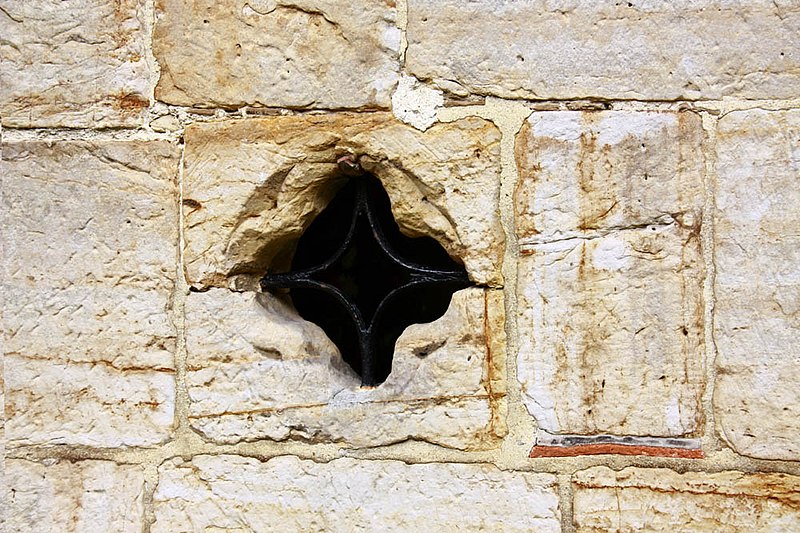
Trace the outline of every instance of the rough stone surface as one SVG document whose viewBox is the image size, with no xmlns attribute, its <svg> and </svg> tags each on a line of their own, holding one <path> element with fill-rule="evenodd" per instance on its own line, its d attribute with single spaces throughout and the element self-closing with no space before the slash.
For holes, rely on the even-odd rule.
<svg viewBox="0 0 800 533">
<path fill-rule="evenodd" d="M 542 429 L 552 433 L 596 434 L 600 433 L 659 436 L 681 436 L 698 432 L 702 427 L 701 397 L 703 389 L 703 314 L 702 297 L 703 271 L 698 234 L 674 224 L 619 231 L 602 237 L 569 239 L 525 248 L 519 262 L 518 292 L 520 345 L 517 376 L 522 385 L 523 401 Z"/>
<path fill-rule="evenodd" d="M 692 112 L 550 111 L 532 113 L 516 138 L 516 155 L 519 177 L 514 196 L 516 232 L 522 246 L 518 267 L 518 297 L 520 344 L 517 369 L 525 404 L 542 429 L 550 433 L 634 435 L 672 437 L 694 434 L 702 429 L 703 353 L 702 289 L 704 272 L 699 234 L 704 200 L 702 143 L 704 138 L 700 118 Z"/>
<path fill-rule="evenodd" d="M 296 313 L 271 295 L 215 289 L 202 293 L 191 293 L 187 302 L 187 378 L 192 426 L 208 438 L 226 443 L 243 440 L 296 438 L 313 441 L 342 441 L 355 446 L 380 445 L 410 439 L 424 440 L 458 448 L 490 447 L 503 426 L 498 400 L 504 395 L 504 356 L 503 305 L 500 291 L 471 288 L 456 293 L 446 314 L 432 323 L 411 325 L 397 341 L 391 376 L 375 389 L 360 388 L 360 379 L 341 359 L 336 348 L 318 327 L 299 318 Z"/>
<path fill-rule="evenodd" d="M 505 246 L 499 219 L 499 130 L 489 122 L 478 118 L 465 118 L 449 124 L 437 124 L 424 133 L 395 119 L 389 113 L 344 114 L 280 117 L 191 125 L 186 131 L 184 202 L 185 258 L 187 280 L 194 286 L 229 286 L 229 276 L 240 274 L 256 279 L 291 253 L 291 247 L 343 182 L 336 165 L 337 157 L 350 153 L 360 157 L 361 166 L 381 180 L 391 199 L 393 212 L 403 232 L 411 236 L 434 236 L 451 255 L 461 259 L 474 282 L 496 285 L 502 283 L 499 268 Z"/>
<path fill-rule="evenodd" d="M 800 232 L 800 111 L 774 112 L 754 110 L 730 113 L 719 121 L 715 227 L 716 300 L 715 311 L 715 338 L 717 349 L 718 376 L 715 391 L 715 411 L 721 434 L 737 452 L 758 458 L 800 460 L 800 342 Z"/>
<path fill-rule="evenodd" d="M 167 437 L 172 419 L 174 383 L 171 373 L 176 334 L 169 316 L 170 300 L 175 278 L 177 250 L 177 192 L 175 182 L 179 157 L 179 148 L 165 142 L 104 141 L 100 142 L 60 142 L 54 145 L 44 142 L 19 142 L 3 144 L 2 236 L 4 253 L 2 279 L 6 393 L 6 438 L 13 443 L 70 443 L 103 446 L 156 443 Z"/>
<path fill-rule="evenodd" d="M 516 231 L 521 242 L 545 242 L 591 232 L 677 221 L 685 227 L 699 223 L 704 200 L 703 178 L 704 162 L 702 149 L 703 131 L 699 115 L 689 112 L 606 111 L 602 112 L 548 111 L 533 113 L 524 124 L 516 140 L 516 155 L 519 177 L 515 193 Z"/>
<path fill-rule="evenodd" d="M 47 460 L 41 463 L 9 458 L 7 462 L 7 475 L 4 480 L 6 523 L 9 532 L 49 533 L 54 532 L 72 533 L 99 532 L 140 533 L 144 525 L 144 507 L 143 502 L 144 484 L 143 467 L 133 465 L 122 465 L 107 461 L 90 460 L 74 462 Z"/>
<path fill-rule="evenodd" d="M 392 97 L 392 111 L 395 116 L 404 122 L 424 131 L 432 125 L 437 120 L 437 108 L 442 106 L 444 101 L 442 91 L 422 85 L 414 77 L 404 76 L 399 81 L 397 89 Z"/>
<path fill-rule="evenodd" d="M 156 88 L 156 99 L 176 105 L 235 107 L 246 105 L 301 108 L 353 108 L 388 107 L 392 90 L 398 78 L 401 33 L 395 23 L 396 11 L 393 1 L 365 0 L 338 2 L 331 0 L 239 0 L 231 2 L 217 2 L 213 0 L 157 0 L 157 19 L 154 35 L 154 52 L 161 67 L 161 78 Z"/>
<path fill-rule="evenodd" d="M 82 0 L 66 2 L 1 0 L 0 5 L 0 21 L 3 31 L 0 49 L 0 119 L 4 127 L 91 127 L 135 126 L 142 124 L 149 103 L 150 73 L 146 58 L 144 0 Z"/>
<path fill-rule="evenodd" d="M 345 458 L 322 464 L 289 456 L 277 457 L 264 462 L 251 458 L 230 456 L 196 456 L 190 462 L 174 459 L 163 464 L 159 471 L 159 482 L 154 495 L 156 519 L 151 529 L 152 533 L 200 531 L 272 531 L 277 523 L 282 531 L 419 531 L 442 532 L 458 531 L 557 532 L 561 530 L 555 475 L 500 471 L 493 466 L 457 464 L 427 464 L 409 465 L 395 461 L 360 461 Z"/>
<path fill-rule="evenodd" d="M 725 532 L 756 531 L 762 532 L 796 531 L 800 525 L 800 478 L 785 474 L 747 474 L 740 472 L 703 473 L 691 472 L 680 474 L 668 469 L 651 469 L 629 468 L 616 472 L 606 467 L 596 467 L 575 473 L 573 478 L 574 498 L 573 521 L 577 532 L 666 531 Z"/>
<path fill-rule="evenodd" d="M 528 0 L 510 2 L 505 0 L 479 0 L 467 3 L 459 0 L 409 0 L 406 69 L 419 79 L 432 79 L 445 89 L 511 98 L 572 98 L 591 97 L 656 100 L 687 99 L 717 99 L 728 95 L 746 98 L 795 98 L 800 74 L 800 6 L 795 2 L 765 2 L 761 0 L 684 0 L 669 2 L 619 2 Z"/>
</svg>

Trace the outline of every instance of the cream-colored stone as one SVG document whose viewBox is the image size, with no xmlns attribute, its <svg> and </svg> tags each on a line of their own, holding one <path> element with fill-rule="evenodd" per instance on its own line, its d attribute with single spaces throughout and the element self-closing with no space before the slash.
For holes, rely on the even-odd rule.
<svg viewBox="0 0 800 533">
<path fill-rule="evenodd" d="M 733 471 L 714 473 L 692 472 L 681 474 L 669 469 L 651 469 L 627 468 L 618 472 L 602 466 L 578 472 L 573 477 L 574 498 L 573 509 L 573 521 L 577 532 L 665 531 L 682 531 L 723 533 L 796 531 L 800 525 L 800 478 L 786 474 L 772 473 L 747 474 Z"/>
<path fill-rule="evenodd" d="M 67 2 L 1 0 L 0 5 L 0 23 L 3 29 L 0 50 L 0 117 L 4 127 L 98 127 L 135 126 L 141 124 L 149 104 L 150 68 L 146 59 L 145 1 L 141 0 L 80 0 Z"/>
<path fill-rule="evenodd" d="M 99 447 L 146 446 L 163 442 L 169 438 L 173 422 L 175 389 L 174 378 L 171 372 L 148 370 L 120 370 L 101 364 L 65 363 L 5 355 L 5 411 L 7 419 L 5 429 L 6 444 L 14 446 L 36 444 L 74 444 Z"/>
<path fill-rule="evenodd" d="M 179 130 L 181 127 L 180 121 L 173 115 L 163 115 L 151 121 L 150 126 L 155 132 L 173 132 Z"/>
<path fill-rule="evenodd" d="M 289 456 L 276 457 L 264 462 L 249 457 L 228 456 L 196 456 L 189 463 L 175 458 L 159 468 L 159 482 L 154 495 L 155 519 L 151 529 L 153 533 L 201 531 L 320 531 L 341 532 L 364 531 L 408 531 L 449 532 L 454 531 L 557 532 L 561 530 L 557 487 L 554 475 L 522 472 L 503 472 L 490 465 L 445 464 L 439 463 L 410 465 L 397 461 L 361 461 L 345 458 L 322 464 Z"/>
<path fill-rule="evenodd" d="M 518 267 L 518 295 L 520 347 L 517 364 L 525 404 L 541 428 L 551 433 L 680 436 L 696 433 L 702 429 L 703 416 L 700 402 L 703 389 L 703 268 L 698 234 L 674 224 L 618 231 L 605 236 L 569 239 L 522 249 Z"/>
<path fill-rule="evenodd" d="M 0 171 L 3 175 L 1 220 L 4 257 L 2 274 L 4 349 L 6 357 L 6 436 L 11 443 L 63 443 L 107 446 L 152 444 L 166 439 L 172 424 L 174 384 L 172 374 L 176 335 L 169 313 L 177 266 L 177 190 L 175 182 L 180 154 L 178 147 L 163 141 L 36 142 L 5 143 Z"/>
<path fill-rule="evenodd" d="M 773 112 L 753 110 L 729 113 L 719 121 L 715 224 L 715 338 L 717 349 L 718 376 L 715 391 L 715 413 L 722 435 L 738 453 L 758 458 L 800 460 L 800 310 L 800 145 L 800 111 Z"/>
<path fill-rule="evenodd" d="M 224 442 L 247 440 L 300 438 L 313 441 L 343 441 L 354 446 L 378 445 L 410 439 L 424 440 L 458 448 L 489 447 L 503 428 L 499 403 L 504 393 L 503 308 L 501 291 L 472 288 L 455 293 L 446 315 L 431 323 L 411 325 L 397 341 L 391 375 L 377 388 L 360 388 L 360 378 L 342 361 L 336 348 L 318 327 L 299 318 L 294 311 L 269 294 L 237 293 L 222 288 L 190 294 L 187 304 L 187 381 L 190 400 L 190 417 L 193 427 L 211 439 Z"/>
<path fill-rule="evenodd" d="M 218 2 L 211 0 L 158 0 L 153 46 L 161 68 L 161 78 L 156 88 L 156 98 L 171 104 L 207 107 L 236 107 L 246 105 L 300 108 L 388 108 L 391 92 L 398 78 L 401 33 L 396 26 L 396 11 L 393 1 L 367 0 L 340 2 L 329 0 L 239 0 L 231 2 Z"/>
<path fill-rule="evenodd" d="M 422 85 L 414 77 L 404 76 L 400 80 L 396 90 L 392 97 L 392 111 L 395 116 L 404 122 L 424 131 L 437 121 L 437 108 L 442 106 L 444 102 L 442 91 Z"/>
<path fill-rule="evenodd" d="M 520 178 L 515 193 L 516 229 L 518 238 L 523 242 L 541 242 L 573 236 L 584 231 L 603 230 L 677 221 L 688 227 L 700 222 L 704 198 L 703 178 L 704 164 L 702 149 L 703 133 L 700 116 L 691 112 L 650 112 L 606 111 L 602 112 L 546 111 L 533 113 L 524 124 L 516 141 L 516 159 Z"/>
<path fill-rule="evenodd" d="M 76 533 L 95 532 L 140 533 L 144 525 L 144 478 L 142 466 L 122 465 L 107 461 L 91 460 L 73 462 L 48 460 L 41 463 L 18 459 L 8 459 L 7 464 L 7 475 L 4 480 L 6 523 L 8 532 L 52 533 Z"/>
<path fill-rule="evenodd" d="M 424 133 L 399 121 L 387 113 L 277 117 L 190 125 L 186 130 L 184 213 L 186 275 L 194 286 L 228 286 L 230 275 L 241 274 L 257 279 L 289 253 L 302 232 L 330 200 L 343 179 L 336 167 L 336 157 L 349 153 L 359 156 L 362 166 L 381 180 L 391 199 L 393 212 L 403 232 L 411 236 L 431 236 L 437 239 L 451 255 L 462 259 L 473 281 L 495 285 L 501 283 L 499 267 L 505 246 L 499 219 L 499 130 L 489 122 L 475 117 L 433 126 Z"/>
<path fill-rule="evenodd" d="M 442 88 L 455 82 L 468 92 L 511 98 L 550 98 L 563 99 L 589 97 L 656 100 L 689 99 L 716 99 L 728 96 L 747 98 L 795 98 L 800 80 L 800 6 L 795 2 L 767 2 L 760 0 L 683 0 L 668 2 L 598 2 L 594 0 L 477 0 L 466 4 L 460 0 L 408 0 L 406 69 L 417 78 L 441 83 Z"/>
</svg>

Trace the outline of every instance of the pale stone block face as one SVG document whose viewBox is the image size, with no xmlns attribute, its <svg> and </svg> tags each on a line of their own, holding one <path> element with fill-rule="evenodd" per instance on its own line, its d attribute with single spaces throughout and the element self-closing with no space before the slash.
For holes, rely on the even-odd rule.
<svg viewBox="0 0 800 533">
<path fill-rule="evenodd" d="M 498 286 L 502 281 L 500 267 L 505 243 L 499 217 L 499 130 L 487 120 L 472 117 L 445 124 L 437 124 L 423 133 L 385 113 L 341 115 L 279 117 L 193 125 L 186 129 L 185 180 L 184 190 L 185 268 L 189 283 L 196 286 L 229 286 L 229 276 L 240 274 L 257 279 L 292 252 L 291 247 L 343 182 L 337 175 L 336 158 L 344 154 L 357 155 L 363 168 L 381 180 L 392 202 L 392 211 L 402 231 L 409 236 L 429 236 L 437 239 L 450 254 L 461 259 L 473 281 Z"/>
<path fill-rule="evenodd" d="M 685 227 L 699 224 L 704 200 L 703 183 L 704 160 L 702 151 L 703 133 L 700 116 L 690 112 L 607 111 L 603 112 L 550 111 L 533 113 L 523 125 L 516 142 L 516 157 L 520 178 L 515 193 L 516 231 L 521 242 L 540 242 L 569 237 L 588 231 L 601 231 L 651 224 L 669 224 L 676 220 Z"/>
<path fill-rule="evenodd" d="M 573 477 L 574 500 L 573 521 L 577 532 L 612 531 L 703 531 L 726 532 L 751 531 L 794 531 L 800 523 L 800 478 L 785 474 L 748 474 L 733 471 L 714 473 L 690 472 L 683 474 L 667 469 L 651 469 L 629 468 L 616 472 L 606 467 L 596 467 L 576 473 Z"/>
<path fill-rule="evenodd" d="M 715 391 L 715 412 L 721 435 L 739 453 L 758 458 L 800 460 L 800 361 L 800 251 L 800 163 L 800 111 L 772 112 L 754 110 L 729 113 L 719 121 L 715 224 L 716 303 L 715 308 L 715 338 L 717 349 L 718 376 Z"/>
<path fill-rule="evenodd" d="M 3 32 L 0 54 L 0 118 L 4 127 L 99 127 L 136 126 L 142 124 L 149 102 L 151 72 L 146 60 L 145 7 L 144 0 L 81 0 L 73 2 L 26 1 L 4 0 L 0 2 L 0 22 Z"/>
<path fill-rule="evenodd" d="M 269 294 L 212 289 L 203 293 L 191 293 L 187 302 L 187 378 L 192 426 L 208 438 L 222 443 L 245 440 L 298 438 L 315 442 L 337 441 L 356 446 L 381 445 L 413 438 L 458 448 L 483 448 L 494 445 L 497 434 L 504 430 L 501 411 L 504 392 L 504 360 L 503 305 L 501 291 L 472 288 L 455 293 L 446 315 L 431 323 L 411 325 L 396 342 L 392 372 L 386 381 L 374 389 L 360 388 L 360 378 L 343 362 L 336 348 L 318 327 L 299 318 L 294 311 Z"/>
<path fill-rule="evenodd" d="M 4 251 L 2 285 L 4 296 L 3 316 L 6 382 L 6 438 L 13 444 L 58 443 L 100 446 L 143 445 L 161 442 L 168 436 L 172 421 L 174 386 L 172 373 L 176 334 L 169 314 L 176 271 L 177 247 L 177 193 L 175 181 L 180 153 L 177 147 L 167 142 L 119 141 L 87 142 L 65 141 L 52 145 L 45 142 L 6 143 L 3 147 L 2 235 Z"/>
<path fill-rule="evenodd" d="M 72 462 L 47 460 L 41 463 L 18 459 L 8 459 L 4 486 L 6 504 L 5 509 L 7 531 L 39 533 L 63 532 L 68 533 L 103 532 L 138 533 L 142 531 L 144 518 L 143 494 L 144 490 L 143 467 L 133 465 L 122 465 L 107 461 L 91 460 Z"/>
<path fill-rule="evenodd" d="M 569 98 L 598 97 L 616 99 L 668 100 L 677 99 L 716 99 L 726 96 L 749 98 L 796 98 L 800 63 L 800 7 L 794 2 L 687 0 L 668 2 L 621 2 L 526 0 L 519 1 L 481 0 L 466 3 L 460 0 L 409 0 L 407 70 L 419 79 L 432 79 L 441 87 L 455 92 L 493 95 L 505 98 Z"/>
<path fill-rule="evenodd" d="M 151 529 L 153 533 L 189 531 L 269 531 L 278 523 L 281 531 L 322 531 L 341 532 L 364 531 L 410 531 L 443 532 L 458 531 L 559 532 L 561 528 L 556 484 L 554 475 L 520 472 L 502 472 L 490 465 L 436 464 L 408 465 L 398 461 L 339 459 L 322 464 L 289 456 L 276 457 L 265 462 L 238 456 L 196 456 L 189 463 L 175 458 L 159 468 L 159 482 L 154 497 L 156 519 Z"/>
<path fill-rule="evenodd" d="M 525 404 L 541 429 L 551 433 L 635 435 L 669 437 L 694 435 L 702 429 L 703 417 L 700 400 L 703 390 L 703 311 L 702 292 L 704 272 L 699 234 L 704 200 L 703 133 L 699 116 L 689 112 L 534 112 L 524 124 L 515 142 L 519 180 L 514 195 L 516 232 L 522 249 L 518 264 L 519 354 L 517 364 Z"/>
<path fill-rule="evenodd" d="M 309 0 L 301 2 L 274 0 L 219 2 L 212 0 L 158 0 L 154 38 L 154 52 L 161 68 L 161 78 L 156 88 L 156 99 L 172 104 L 206 107 L 237 107 L 245 105 L 300 108 L 387 108 L 399 75 L 400 30 L 396 26 L 396 10 L 393 1 L 367 0 L 340 2 L 329 0 Z"/>
<path fill-rule="evenodd" d="M 700 431 L 703 419 L 700 401 L 703 389 L 702 261 L 698 234 L 674 224 L 619 231 L 603 237 L 570 239 L 523 249 L 519 264 L 518 290 L 520 349 L 517 364 L 525 405 L 543 430 L 553 433 L 644 435 L 649 436 L 684 436 Z"/>
</svg>

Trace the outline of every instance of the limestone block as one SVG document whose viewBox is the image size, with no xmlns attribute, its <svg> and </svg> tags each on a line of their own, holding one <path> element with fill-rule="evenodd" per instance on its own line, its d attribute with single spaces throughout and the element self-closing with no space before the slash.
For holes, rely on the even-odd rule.
<svg viewBox="0 0 800 533">
<path fill-rule="evenodd" d="M 800 6 L 795 2 L 765 2 L 761 0 L 684 0 L 668 2 L 598 2 L 594 0 L 478 0 L 466 3 L 460 0 L 409 0 L 406 63 L 409 73 L 420 79 L 432 80 L 444 89 L 510 98 L 559 99 L 593 97 L 616 99 L 671 100 L 676 99 L 717 99 L 727 96 L 746 98 L 795 98 L 800 74 L 800 46 Z"/>
<path fill-rule="evenodd" d="M 187 280 L 194 286 L 228 286 L 230 275 L 247 275 L 257 279 L 291 253 L 293 244 L 342 184 L 342 176 L 337 172 L 336 157 L 349 153 L 360 157 L 361 166 L 381 180 L 391 199 L 393 212 L 402 231 L 412 237 L 425 235 L 436 238 L 451 255 L 461 259 L 474 282 L 498 285 L 502 280 L 499 269 L 505 244 L 498 211 L 499 187 L 499 130 L 488 121 L 473 117 L 434 126 L 423 133 L 386 113 L 344 114 L 277 117 L 191 125 L 186 130 L 184 202 L 185 258 Z"/>
<path fill-rule="evenodd" d="M 577 532 L 665 531 L 756 532 L 795 531 L 800 523 L 800 478 L 786 474 L 774 473 L 747 474 L 734 471 L 714 473 L 690 472 L 683 474 L 667 469 L 627 468 L 619 472 L 600 466 L 577 472 L 573 477 L 574 499 L 573 521 Z"/>
<path fill-rule="evenodd" d="M 235 442 L 243 440 L 298 438 L 315 442 L 342 441 L 354 446 L 381 445 L 413 438 L 459 448 L 484 448 L 493 444 L 496 435 L 504 430 L 499 404 L 504 392 L 504 356 L 503 303 L 500 291 L 471 288 L 456 292 L 445 315 L 432 323 L 411 325 L 397 341 L 391 375 L 377 388 L 360 388 L 360 378 L 342 360 L 337 349 L 318 327 L 299 318 L 293 310 L 272 295 L 216 289 L 190 294 L 186 307 L 187 343 L 187 376 L 191 425 L 206 437 L 219 442 Z"/>
<path fill-rule="evenodd" d="M 715 391 L 715 411 L 722 437 L 739 453 L 758 458 L 800 460 L 800 341 L 800 206 L 800 111 L 772 112 L 753 110 L 729 113 L 719 121 L 715 224 L 715 338 L 717 349 L 718 376 Z"/>
<path fill-rule="evenodd" d="M 4 127 L 102 127 L 135 126 L 142 124 L 149 102 L 151 70 L 146 59 L 145 0 L 82 0 L 67 2 L 1 0 L 0 5 L 0 22 L 4 30 L 0 50 L 0 117 Z"/>
<path fill-rule="evenodd" d="M 196 456 L 190 462 L 174 459 L 164 463 L 159 470 L 159 482 L 154 495 L 155 519 L 151 529 L 152 533 L 202 531 L 270 531 L 279 523 L 281 532 L 320 531 L 341 532 L 364 531 L 413 531 L 442 532 L 459 531 L 560 532 L 560 515 L 555 475 L 521 472 L 502 472 L 490 465 L 437 463 L 409 465 L 398 461 L 362 461 L 346 458 L 321 464 L 291 456 L 276 457 L 264 462 L 248 457 L 224 455 L 219 456 Z"/>
<path fill-rule="evenodd" d="M 144 481 L 142 466 L 116 464 L 110 461 L 88 460 L 74 462 L 46 460 L 41 463 L 18 459 L 8 459 L 7 464 L 7 476 L 4 483 L 6 502 L 5 508 L 8 531 L 39 533 L 65 533 L 104 532 L 139 533 L 144 528 L 144 507 L 143 503 Z"/>
<path fill-rule="evenodd" d="M 702 287 L 704 274 L 698 233 L 673 224 L 618 231 L 604 236 L 569 239 L 523 248 L 518 267 L 518 294 L 520 347 L 517 364 L 525 405 L 543 430 L 551 433 L 683 436 L 701 431 L 703 418 L 700 400 L 704 388 Z"/>
<path fill-rule="evenodd" d="M 603 112 L 548 111 L 533 113 L 524 124 L 516 140 L 516 155 L 519 177 L 515 193 L 516 231 L 521 242 L 540 242 L 573 236 L 580 232 L 612 229 L 676 221 L 685 226 L 692 226 L 700 221 L 704 199 L 703 177 L 704 161 L 702 150 L 703 132 L 700 116 L 691 112 L 651 112 L 607 111 Z"/>
<path fill-rule="evenodd" d="M 398 79 L 401 34 L 396 25 L 396 9 L 393 1 L 367 0 L 340 2 L 329 0 L 239 0 L 231 2 L 217 2 L 213 0 L 157 0 L 153 47 L 162 72 L 156 90 L 156 99 L 172 104 L 205 107 L 237 107 L 245 105 L 300 108 L 385 108 L 389 106 L 391 92 Z"/>
<path fill-rule="evenodd" d="M 4 255 L 2 272 L 4 347 L 6 358 L 7 413 L 6 436 L 11 443 L 79 443 L 97 446 L 142 445 L 164 441 L 172 424 L 174 386 L 172 374 L 176 335 L 170 312 L 177 263 L 177 173 L 180 154 L 178 147 L 163 141 L 66 141 L 53 144 L 38 141 L 5 143 L 0 168 L 4 179 L 0 217 Z"/>
</svg>

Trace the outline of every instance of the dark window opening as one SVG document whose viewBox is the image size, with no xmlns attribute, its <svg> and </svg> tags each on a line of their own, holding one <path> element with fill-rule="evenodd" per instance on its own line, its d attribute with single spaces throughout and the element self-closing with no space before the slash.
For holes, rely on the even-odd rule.
<svg viewBox="0 0 800 533">
<path fill-rule="evenodd" d="M 464 267 L 452 259 L 437 241 L 429 237 L 411 238 L 402 234 L 392 215 L 389 198 L 378 179 L 368 173 L 352 177 L 299 238 L 289 273 L 269 273 L 260 281 L 264 290 L 287 289 L 294 305 L 301 317 L 320 326 L 339 349 L 343 358 L 362 379 L 362 385 L 373 386 L 382 383 L 390 375 L 395 342 L 410 324 L 431 322 L 444 315 L 454 292 L 471 285 Z"/>
</svg>

